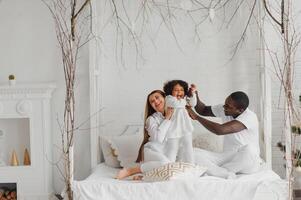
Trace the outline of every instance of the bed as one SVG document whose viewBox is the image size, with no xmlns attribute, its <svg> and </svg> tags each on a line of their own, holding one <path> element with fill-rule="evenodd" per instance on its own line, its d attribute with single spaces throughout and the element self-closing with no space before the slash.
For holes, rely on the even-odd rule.
<svg viewBox="0 0 301 200">
<path fill-rule="evenodd" d="M 158 200 L 175 199 L 183 200 L 187 199 L 192 200 L 209 200 L 207 199 L 218 200 L 278 200 L 287 199 L 287 181 L 283 180 L 273 171 L 268 163 L 263 162 L 260 169 L 257 173 L 248 175 L 239 175 L 234 179 L 226 179 L 205 175 L 199 177 L 187 178 L 176 180 L 148 182 L 144 181 L 134 181 L 130 178 L 125 180 L 116 180 L 115 177 L 121 166 L 126 167 L 130 167 L 130 163 L 134 163 L 142 138 L 142 133 L 141 126 L 130 127 L 131 131 L 120 136 L 98 136 L 98 146 L 91 156 L 101 154 L 100 161 L 93 169 L 91 175 L 84 180 L 80 181 L 73 181 L 72 187 L 74 192 L 74 199 L 79 200 L 97 200 L 101 199 L 110 200 L 149 200 L 154 199 Z M 222 140 L 218 141 L 216 137 L 210 133 L 204 133 L 202 134 L 195 134 L 193 141 L 194 147 L 216 151 L 221 151 L 222 147 Z M 118 150 L 116 152 L 112 149 Z"/>
<path fill-rule="evenodd" d="M 266 164 L 261 165 L 261 170 L 255 174 L 249 175 L 239 175 L 237 179 L 227 180 L 215 177 L 208 176 L 198 177 L 191 179 L 157 182 L 147 182 L 127 180 L 116 180 L 114 177 L 120 168 L 110 167 L 105 164 L 102 157 L 103 149 L 100 151 L 99 138 L 104 134 L 112 133 L 112 130 L 119 129 L 121 125 L 126 131 L 129 129 L 136 129 L 136 125 L 141 126 L 141 121 L 133 120 L 129 116 L 129 120 L 116 120 L 117 127 L 109 129 L 90 128 L 90 136 L 91 168 L 93 169 L 91 175 L 84 180 L 80 181 L 73 181 L 72 187 L 74 192 L 75 199 L 82 200 L 97 200 L 101 199 L 110 200 L 143 200 L 154 199 L 158 200 L 163 199 L 179 199 L 183 200 L 188 199 L 202 199 L 206 200 L 210 199 L 217 200 L 223 199 L 228 200 L 242 199 L 246 200 L 250 199 L 255 200 L 276 200 L 287 199 L 287 182 L 279 177 L 276 173 L 271 170 L 272 162 L 272 153 L 271 98 L 270 77 L 268 73 L 268 68 L 260 66 L 259 70 L 260 82 L 260 88 L 258 101 L 254 102 L 258 107 L 257 112 L 260 123 L 260 145 L 262 156 Z M 103 76 L 99 76 L 100 66 L 97 62 L 97 58 L 101 57 L 95 51 L 90 57 L 90 110 L 94 111 L 99 111 L 103 110 L 102 100 L 104 85 L 102 80 Z M 206 141 L 199 142 L 209 150 L 215 150 L 214 147 L 221 147 L 222 141 L 219 140 L 210 133 L 205 135 Z M 90 120 L 90 127 L 99 127 L 99 123 L 104 115 L 97 112 Z M 142 137 L 143 133 L 137 127 L 138 132 Z M 202 133 L 205 131 L 199 129 L 197 133 Z M 139 152 L 136 148 L 130 152 Z M 119 152 L 123 153 L 131 151 L 127 150 Z M 123 126 L 132 122 L 124 128 Z M 202 128 L 198 124 L 197 128 Z M 141 144 L 141 142 L 136 142 L 136 144 Z M 115 159 L 113 163 L 117 164 Z M 95 47 L 91 46 L 92 50 Z"/>
<path fill-rule="evenodd" d="M 195 199 L 200 200 L 205 199 L 220 200 L 225 199 L 230 200 L 279 200 L 286 199 L 287 186 L 286 181 L 282 180 L 276 173 L 271 170 L 264 164 L 261 167 L 260 171 L 254 174 L 248 175 L 240 175 L 235 179 L 228 180 L 211 176 L 204 176 L 191 179 L 174 180 L 170 181 L 154 182 L 133 181 L 128 179 L 126 180 L 116 180 L 114 177 L 119 169 L 117 168 L 110 167 L 103 163 L 101 163 L 95 167 L 92 174 L 86 179 L 82 181 L 74 181 L 72 185 L 75 199 L 80 200 L 97 200 L 101 199 L 110 200 L 136 200 L 149 199 L 164 200 L 169 199 L 182 200 L 186 199 L 193 200 Z"/>
</svg>

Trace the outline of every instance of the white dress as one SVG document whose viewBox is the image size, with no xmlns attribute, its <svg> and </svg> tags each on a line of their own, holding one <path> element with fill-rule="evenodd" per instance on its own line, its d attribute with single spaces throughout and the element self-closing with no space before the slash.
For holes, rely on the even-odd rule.
<svg viewBox="0 0 301 200">
<path fill-rule="evenodd" d="M 187 134 L 191 134 L 192 133 L 194 129 L 192 123 L 192 121 L 186 109 L 186 105 L 189 105 L 193 107 L 196 105 L 196 97 L 194 94 L 191 98 L 185 97 L 188 99 L 178 99 L 174 96 L 168 95 L 166 98 L 166 107 L 170 107 L 174 108 L 174 112 L 170 120 L 171 120 L 171 124 L 168 130 L 168 133 L 167 138 L 179 138 Z"/>
<path fill-rule="evenodd" d="M 193 149 L 192 142 L 192 133 L 193 129 L 192 121 L 185 107 L 189 105 L 193 107 L 196 105 L 196 96 L 194 95 L 190 98 L 186 97 L 187 100 L 183 99 L 178 99 L 170 95 L 166 96 L 166 107 L 170 107 L 174 108 L 174 112 L 171 118 L 171 124 L 168 131 L 166 138 L 166 143 L 164 153 L 168 158 L 171 162 L 180 161 L 194 163 Z"/>
</svg>

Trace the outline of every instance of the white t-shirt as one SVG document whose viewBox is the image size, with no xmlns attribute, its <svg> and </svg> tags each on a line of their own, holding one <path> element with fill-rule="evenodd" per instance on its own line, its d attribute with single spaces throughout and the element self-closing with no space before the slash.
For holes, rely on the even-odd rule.
<svg viewBox="0 0 301 200">
<path fill-rule="evenodd" d="M 243 113 L 241 113 L 238 117 L 234 118 L 231 116 L 227 116 L 225 115 L 223 105 L 215 105 L 217 106 L 212 106 L 212 110 L 213 114 L 217 117 L 220 117 L 224 123 L 227 122 L 231 121 L 236 120 L 242 123 L 247 128 L 243 130 L 232 134 L 228 134 L 224 136 L 224 145 L 223 147 L 224 151 L 230 150 L 237 149 L 242 146 L 247 145 L 248 145 L 252 153 L 259 156 L 260 155 L 259 138 L 259 133 L 258 120 L 256 114 L 247 108 Z"/>
</svg>

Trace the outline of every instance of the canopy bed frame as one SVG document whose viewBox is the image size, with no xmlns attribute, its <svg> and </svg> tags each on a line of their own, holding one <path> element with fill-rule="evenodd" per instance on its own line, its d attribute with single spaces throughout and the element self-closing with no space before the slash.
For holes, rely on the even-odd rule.
<svg viewBox="0 0 301 200">
<path fill-rule="evenodd" d="M 244 192 L 247 196 L 249 191 L 254 193 L 243 199 L 280 199 L 285 198 L 285 182 L 279 178 L 275 178 L 276 174 L 271 170 L 272 166 L 272 145 L 271 134 L 272 130 L 271 103 L 271 79 L 268 70 L 265 66 L 265 52 L 261 51 L 260 79 L 261 92 L 260 103 L 260 113 L 259 117 L 260 125 L 260 145 L 262 156 L 266 163 L 266 171 L 262 172 L 251 177 L 244 177 L 240 178 L 236 181 L 228 180 L 203 179 L 203 180 L 187 184 L 183 183 L 157 183 L 149 183 L 121 182 L 117 180 L 112 180 L 112 176 L 117 172 L 116 169 L 110 169 L 102 163 L 103 161 L 100 150 L 99 137 L 101 133 L 98 128 L 90 128 L 90 134 L 91 168 L 93 172 L 86 180 L 73 182 L 73 187 L 76 198 L 85 200 L 90 199 L 116 199 L 124 197 L 126 199 L 123 195 L 131 196 L 131 199 L 140 199 L 144 197 L 136 191 L 140 190 L 146 192 L 151 186 L 152 194 L 159 193 L 158 187 L 166 187 L 166 191 L 171 193 L 175 188 L 179 188 L 180 194 L 192 199 L 196 199 L 196 195 L 204 195 L 209 197 L 215 193 L 214 187 L 224 189 L 225 196 L 222 198 L 227 199 L 227 195 L 230 195 L 234 188 L 240 194 L 233 199 L 241 199 Z M 102 102 L 101 98 L 103 89 L 102 80 L 102 60 L 99 48 L 96 41 L 91 41 L 89 48 L 90 52 L 89 56 L 90 90 L 90 110 L 95 112 L 91 112 L 90 127 L 99 127 L 99 122 L 102 121 L 101 111 L 102 107 Z M 96 7 L 92 0 L 93 17 L 92 26 L 94 34 L 97 35 L 97 13 Z M 193 188 L 188 188 L 194 183 L 204 193 L 196 192 L 192 195 Z M 250 186 L 250 190 L 246 191 L 238 189 L 240 184 L 247 188 Z M 254 182 L 255 178 L 258 181 L 260 177 L 268 176 L 260 182 Z M 155 197 L 159 199 L 172 197 L 167 196 L 162 193 L 162 197 Z M 181 188 L 188 187 L 186 191 L 182 191 Z M 178 184 L 181 186 L 176 186 Z"/>
</svg>

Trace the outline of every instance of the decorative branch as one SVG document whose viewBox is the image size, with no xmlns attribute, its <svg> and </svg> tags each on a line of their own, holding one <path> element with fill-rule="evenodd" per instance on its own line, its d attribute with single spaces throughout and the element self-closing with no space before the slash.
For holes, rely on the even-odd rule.
<svg viewBox="0 0 301 200">
<path fill-rule="evenodd" d="M 278 21 L 273 15 L 270 11 L 267 5 L 266 0 L 262 0 L 263 2 L 264 7 L 266 11 L 273 21 L 278 24 L 281 28 L 283 31 L 283 5 L 281 9 L 282 10 L 281 15 L 281 22 Z M 282 1 L 282 6 L 283 4 L 283 0 Z"/>
<path fill-rule="evenodd" d="M 61 1 L 63 0 L 42 0 L 48 8 L 53 17 L 55 26 L 57 39 L 60 47 L 62 58 L 63 68 L 66 88 L 65 93 L 65 102 L 63 124 L 59 124 L 61 132 L 62 146 L 61 150 L 62 154 L 63 170 L 60 169 L 58 164 L 56 164 L 60 174 L 61 174 L 65 184 L 65 191 L 69 200 L 73 200 L 73 194 L 71 186 L 73 179 L 73 149 L 75 126 L 75 98 L 74 89 L 79 49 L 81 46 L 89 41 L 89 33 L 87 33 L 86 41 L 82 41 L 82 37 L 86 32 L 87 27 L 86 26 L 87 22 L 91 22 L 90 14 L 92 10 L 88 10 L 88 19 L 84 15 L 84 10 L 89 9 L 90 0 L 84 0 L 77 12 L 77 0 Z"/>
</svg>

